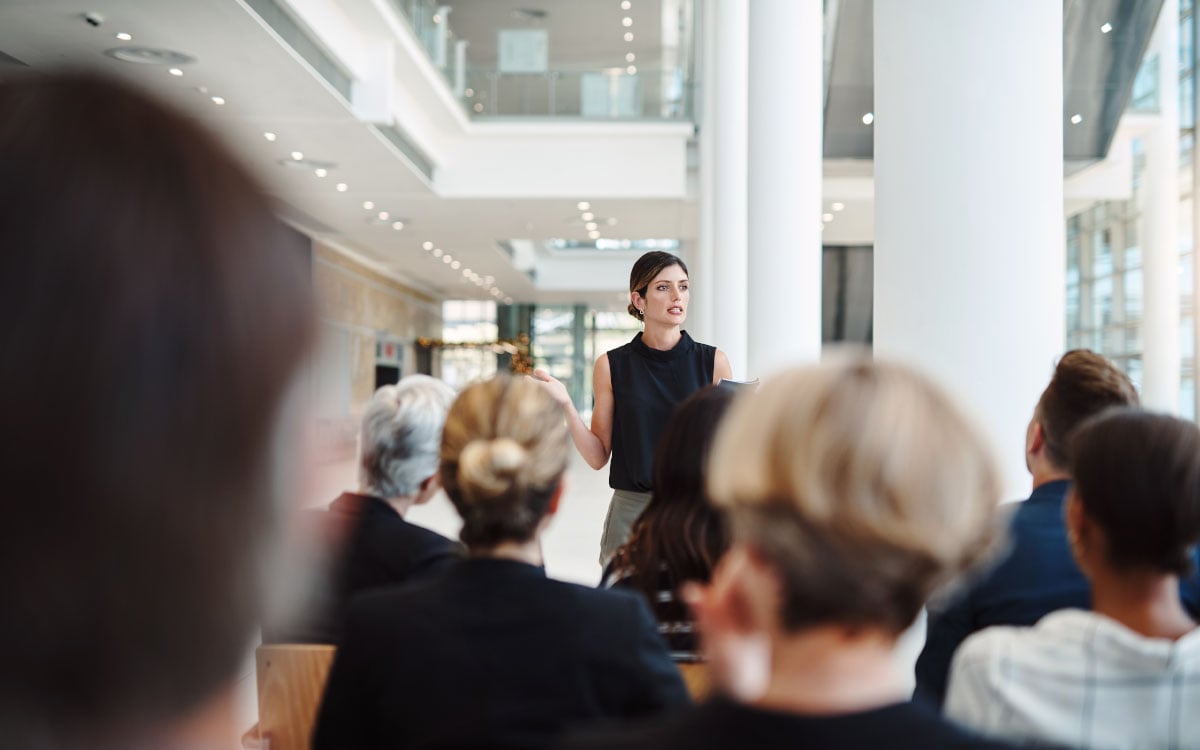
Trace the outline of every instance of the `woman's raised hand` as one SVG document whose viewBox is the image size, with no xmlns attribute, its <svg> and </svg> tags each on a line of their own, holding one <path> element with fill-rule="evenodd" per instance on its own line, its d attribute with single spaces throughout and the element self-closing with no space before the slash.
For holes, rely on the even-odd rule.
<svg viewBox="0 0 1200 750">
<path fill-rule="evenodd" d="M 553 377 L 543 370 L 537 368 L 529 378 L 542 384 L 543 389 L 557 402 L 561 405 L 567 405 L 571 403 L 571 399 L 565 385 L 560 381 Z"/>
</svg>

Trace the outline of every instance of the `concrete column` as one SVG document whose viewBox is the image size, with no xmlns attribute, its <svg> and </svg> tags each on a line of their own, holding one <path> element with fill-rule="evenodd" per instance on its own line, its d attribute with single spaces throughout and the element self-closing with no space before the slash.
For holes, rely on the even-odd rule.
<svg viewBox="0 0 1200 750">
<path fill-rule="evenodd" d="M 1064 343 L 1064 285 L 1062 3 L 1039 0 L 876 0 L 874 8 L 875 251 L 874 343 L 876 355 L 906 361 L 931 374 L 958 395 L 989 433 L 1002 461 L 1009 497 L 1029 494 L 1023 451 L 1025 430 L 1037 398 L 1048 381 Z"/>
<path fill-rule="evenodd" d="M 729 356 L 735 378 L 745 377 L 748 371 L 747 275 L 748 103 L 748 50 L 749 0 L 719 0 L 715 4 L 715 53 L 711 77 L 715 112 L 713 120 L 714 154 L 714 179 L 712 215 L 714 245 L 713 282 L 707 289 L 713 300 L 713 338 L 708 342 L 723 350 Z"/>
<path fill-rule="evenodd" d="M 817 361 L 821 350 L 821 239 L 823 64 L 822 4 L 813 0 L 754 0 L 750 9 L 749 108 L 749 201 L 748 220 L 749 254 L 748 375 L 758 378 L 789 364 Z"/>
<path fill-rule="evenodd" d="M 1178 274 L 1179 254 L 1179 215 L 1178 6 L 1177 0 L 1164 0 L 1150 46 L 1158 57 L 1158 101 L 1160 113 L 1158 121 L 1144 136 L 1146 163 L 1140 192 L 1141 204 L 1140 236 L 1143 256 L 1143 314 L 1142 327 L 1143 363 L 1142 404 L 1148 408 L 1173 413 L 1179 412 L 1180 374 L 1180 294 Z"/>
<path fill-rule="evenodd" d="M 713 82 L 715 66 L 716 44 L 715 22 L 716 0 L 702 0 L 698 5 L 696 31 L 700 44 L 701 53 L 698 57 L 698 99 L 693 101 L 698 123 L 698 140 L 699 162 L 697 191 L 698 205 L 698 225 L 697 240 L 688 258 L 694 291 L 689 307 L 687 329 L 696 340 L 708 343 L 713 340 L 714 311 L 718 287 L 714 271 L 713 213 L 715 182 L 715 157 L 713 124 L 715 116 Z"/>
</svg>

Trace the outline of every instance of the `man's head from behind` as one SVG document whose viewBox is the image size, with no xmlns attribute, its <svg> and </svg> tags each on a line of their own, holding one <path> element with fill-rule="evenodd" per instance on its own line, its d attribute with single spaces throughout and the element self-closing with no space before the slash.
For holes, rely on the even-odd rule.
<svg viewBox="0 0 1200 750">
<path fill-rule="evenodd" d="M 1115 406 L 1137 406 L 1138 394 L 1129 378 L 1107 359 L 1091 350 L 1077 349 L 1066 352 L 1057 363 L 1053 377 L 1039 399 L 1027 433 L 1026 448 L 1027 463 L 1037 482 L 1042 475 L 1065 474 L 1069 463 L 1068 447 L 1070 434 L 1087 419 Z"/>
<path fill-rule="evenodd" d="M 427 499 L 440 486 L 437 481 L 440 443 L 447 413 L 455 395 L 453 390 L 441 381 L 426 375 L 410 375 L 395 385 L 382 386 L 374 395 L 363 417 L 359 476 L 361 490 L 386 500 L 402 498 L 420 501 Z"/>
</svg>

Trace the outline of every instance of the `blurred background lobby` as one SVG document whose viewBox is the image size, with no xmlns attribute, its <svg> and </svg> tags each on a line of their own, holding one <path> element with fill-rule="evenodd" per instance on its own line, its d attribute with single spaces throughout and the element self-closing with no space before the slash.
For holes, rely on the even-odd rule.
<svg viewBox="0 0 1200 750">
<path fill-rule="evenodd" d="M 813 361 L 830 345 L 849 342 L 916 363 L 955 391 L 977 413 L 1004 461 L 1009 497 L 1028 494 L 1022 440 L 1032 407 L 1062 350 L 1087 346 L 1115 360 L 1141 389 L 1145 405 L 1194 419 L 1198 412 L 1195 359 L 1197 180 L 1194 0 L 474 0 L 0 0 L 0 70 L 6 77 L 71 66 L 128 79 L 185 109 L 221 136 L 265 180 L 310 267 L 321 308 L 322 344 L 306 376 L 317 464 L 310 502 L 326 503 L 354 483 L 358 418 L 375 388 L 411 373 L 432 373 L 457 388 L 498 371 L 544 369 L 566 383 L 581 414 L 590 413 L 592 362 L 640 329 L 626 311 L 629 267 L 646 250 L 665 249 L 687 260 L 693 281 L 687 331 L 728 353 L 736 378 L 760 378 L 786 363 Z M 587 584 L 598 581 L 597 550 L 608 497 L 607 474 L 574 459 L 562 511 L 545 542 L 550 575 Z M 458 517 L 440 496 L 408 517 L 453 537 Z M 247 673 L 247 718 L 253 713 L 253 681 Z"/>
</svg>

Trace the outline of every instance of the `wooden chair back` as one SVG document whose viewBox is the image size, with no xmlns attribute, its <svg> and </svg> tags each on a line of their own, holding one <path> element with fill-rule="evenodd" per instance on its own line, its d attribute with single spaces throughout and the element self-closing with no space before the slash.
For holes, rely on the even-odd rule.
<svg viewBox="0 0 1200 750">
<path fill-rule="evenodd" d="M 316 715 L 336 648 L 331 645 L 303 644 L 274 644 L 257 647 L 256 654 L 260 746 L 265 750 L 307 750 L 310 746 Z"/>
<path fill-rule="evenodd" d="M 711 677 L 708 664 L 704 662 L 684 663 L 676 663 L 690 695 L 695 702 L 700 702 L 707 698 L 711 691 Z"/>
</svg>

